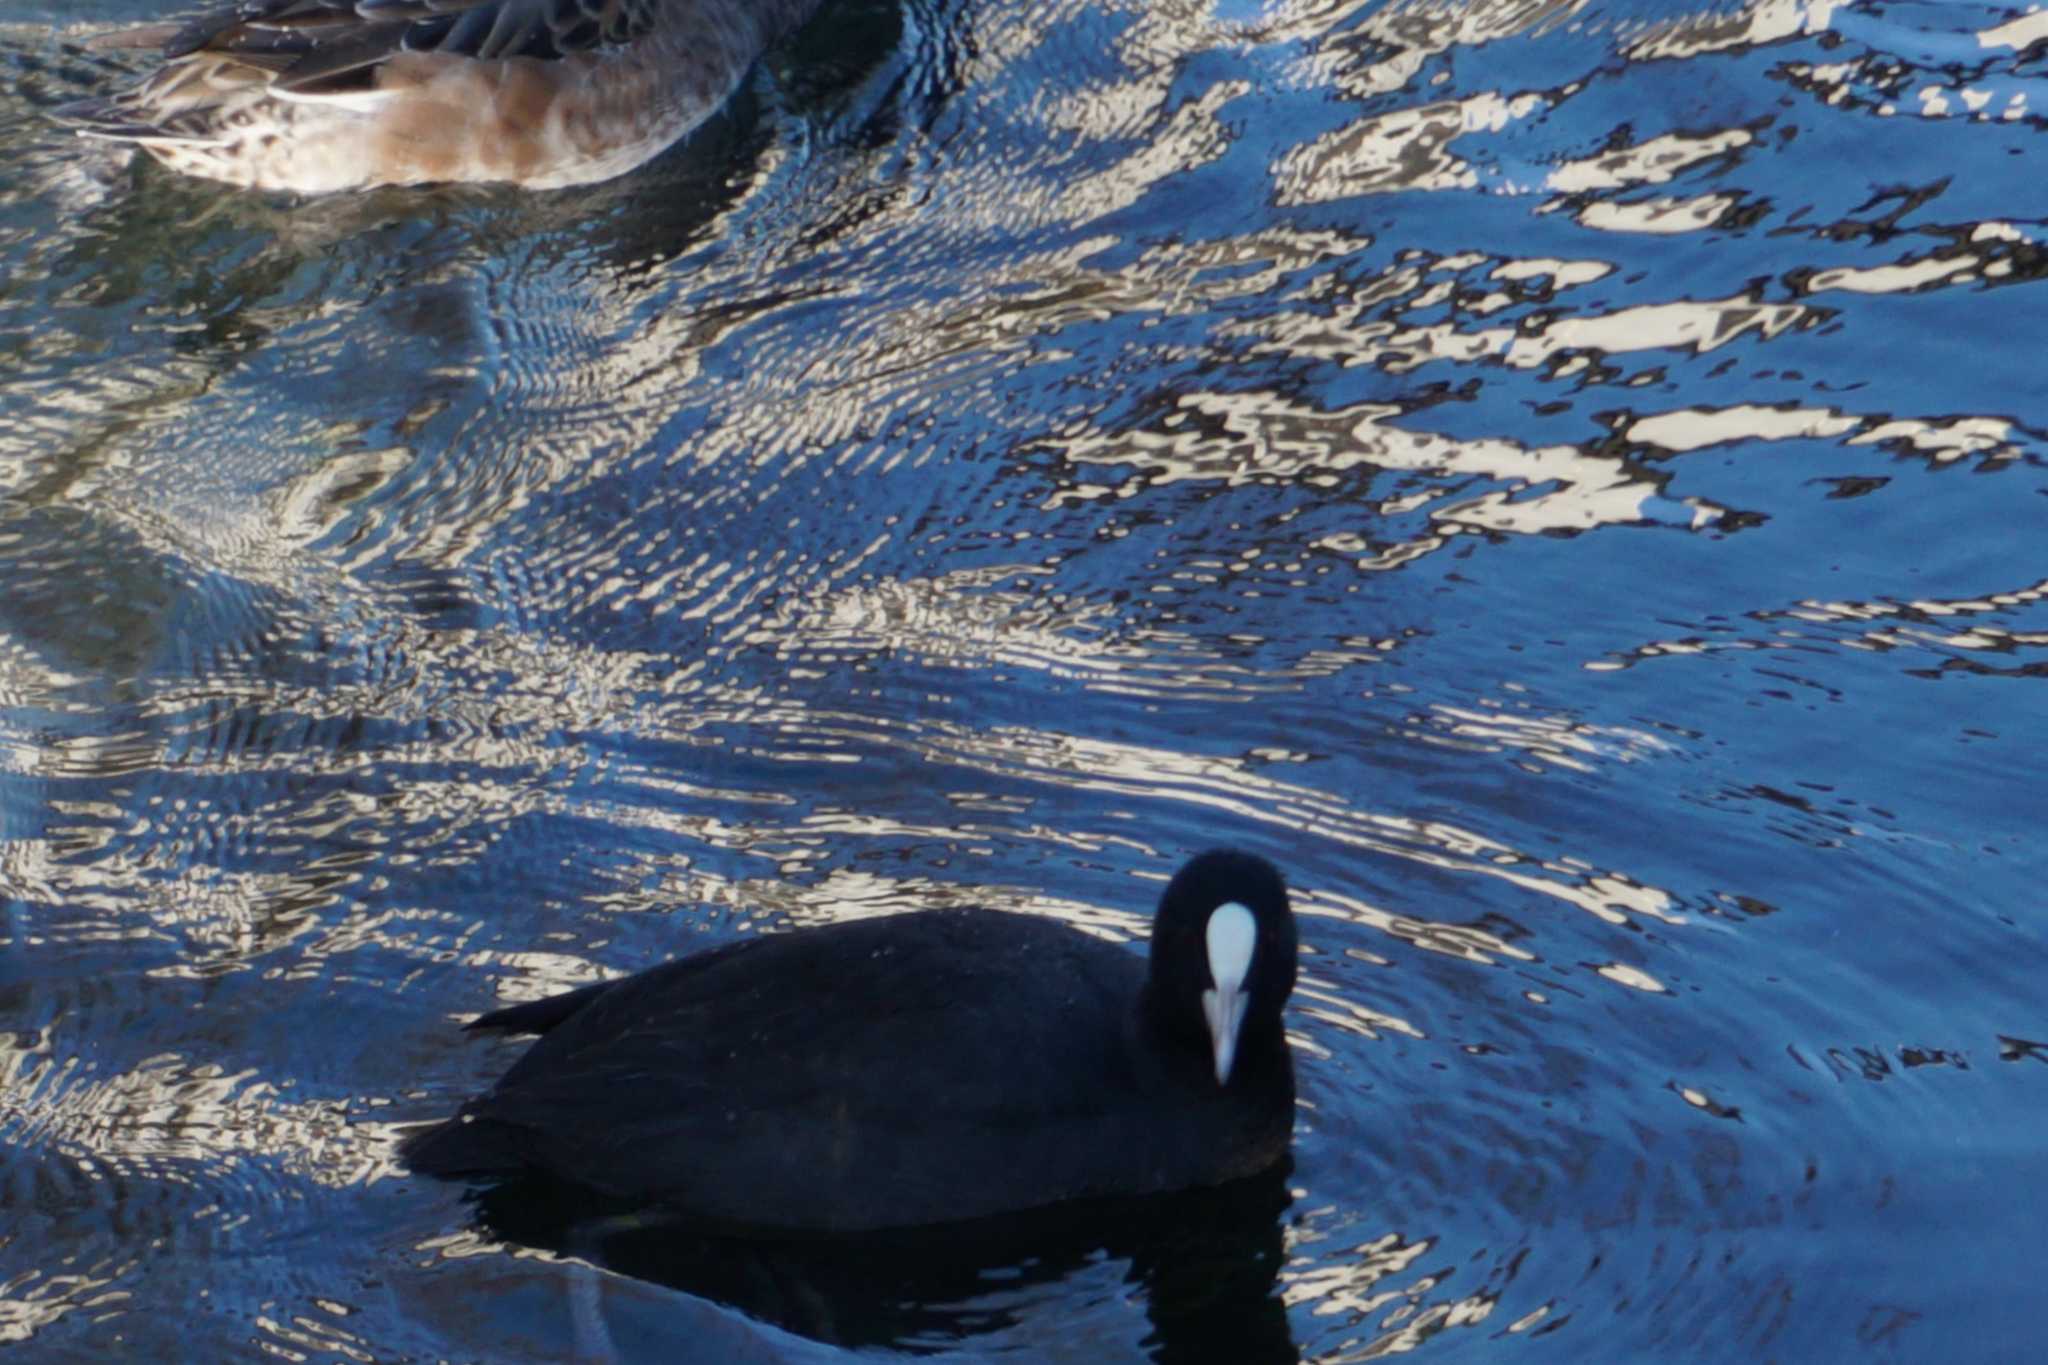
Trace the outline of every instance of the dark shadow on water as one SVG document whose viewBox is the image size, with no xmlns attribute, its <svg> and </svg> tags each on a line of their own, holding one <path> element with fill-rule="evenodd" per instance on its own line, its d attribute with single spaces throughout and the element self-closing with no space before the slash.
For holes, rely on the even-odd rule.
<svg viewBox="0 0 2048 1365">
<path fill-rule="evenodd" d="M 609 1270 L 730 1306 L 755 1319 L 834 1346 L 928 1353 L 955 1348 L 1016 1325 L 1042 1296 L 1034 1292 L 1104 1260 L 1125 1262 L 1124 1282 L 1142 1289 L 1151 1331 L 1144 1344 L 1150 1358 L 1164 1362 L 1292 1362 L 1299 1357 L 1274 1283 L 1285 1256 L 1281 1219 L 1290 1201 L 1286 1164 L 1270 1173 L 1217 1188 L 1153 1197 L 1079 1202 L 967 1223 L 860 1236 L 760 1237 L 705 1226 L 679 1216 L 639 1214 L 598 1203 L 585 1191 L 538 1179 L 490 1187 L 474 1196 L 482 1229 L 509 1242 L 583 1257 Z"/>
</svg>

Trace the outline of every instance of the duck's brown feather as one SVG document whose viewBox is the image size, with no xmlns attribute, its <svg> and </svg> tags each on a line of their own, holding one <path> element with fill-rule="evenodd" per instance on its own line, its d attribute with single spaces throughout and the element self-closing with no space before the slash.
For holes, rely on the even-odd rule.
<svg viewBox="0 0 2048 1365">
<path fill-rule="evenodd" d="M 90 136 L 136 143 L 178 170 L 248 186 L 309 192 L 445 180 L 504 180 L 540 188 L 592 182 L 630 170 L 702 121 L 722 104 L 762 49 L 808 19 L 817 0 L 244 0 L 173 27 L 151 27 L 166 63 L 125 92 L 61 107 L 56 115 Z"/>
</svg>

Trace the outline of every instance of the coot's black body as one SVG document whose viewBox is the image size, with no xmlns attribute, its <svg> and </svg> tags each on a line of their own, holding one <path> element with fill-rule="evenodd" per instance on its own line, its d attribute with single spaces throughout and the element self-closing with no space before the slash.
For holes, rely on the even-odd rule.
<svg viewBox="0 0 2048 1365">
<path fill-rule="evenodd" d="M 1213 1184 L 1265 1170 L 1288 1149 L 1295 1089 L 1281 1011 L 1295 978 L 1296 935 L 1283 884 L 1269 863 L 1250 855 L 1217 851 L 1192 860 L 1169 884 L 1155 921 L 1150 960 L 1052 921 L 980 908 L 917 912 L 737 941 L 639 974 L 484 1015 L 469 1026 L 543 1034 L 491 1090 L 404 1148 L 413 1170 L 442 1176 L 548 1175 L 617 1199 L 666 1205 L 711 1222 L 764 1231 L 852 1232 L 954 1221 L 1085 1197 L 1142 1194 Z M 1241 975 L 1242 1015 L 1231 1049 L 1216 1039 L 1203 1001 Z M 1232 935 L 1211 922 L 1243 925 L 1241 947 L 1227 948 Z"/>
</svg>

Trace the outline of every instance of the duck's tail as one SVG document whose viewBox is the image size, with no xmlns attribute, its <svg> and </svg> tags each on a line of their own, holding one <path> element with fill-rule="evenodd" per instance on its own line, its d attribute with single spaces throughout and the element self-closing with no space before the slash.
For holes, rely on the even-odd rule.
<svg viewBox="0 0 2048 1365">
<path fill-rule="evenodd" d="M 166 59 L 160 67 L 111 95 L 90 97 L 60 104 L 48 111 L 52 118 L 84 136 L 105 140 L 160 146 L 205 144 L 220 141 L 222 109 L 270 81 L 276 62 L 268 53 L 192 51 L 193 25 L 158 24 L 112 30 L 89 38 L 85 45 L 93 51 L 143 51 Z"/>
<path fill-rule="evenodd" d="M 169 120 L 152 122 L 129 101 L 115 96 L 86 98 L 59 104 L 47 110 L 48 116 L 81 136 L 100 140 L 144 144 L 208 142 L 214 135 L 200 127 L 176 128 Z"/>
</svg>

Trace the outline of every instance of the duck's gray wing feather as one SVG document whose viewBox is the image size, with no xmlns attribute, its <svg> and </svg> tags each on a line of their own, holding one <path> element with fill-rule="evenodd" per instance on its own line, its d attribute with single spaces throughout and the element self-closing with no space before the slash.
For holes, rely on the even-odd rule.
<svg viewBox="0 0 2048 1365">
<path fill-rule="evenodd" d="M 426 52 L 485 60 L 519 57 L 550 60 L 638 39 L 652 27 L 660 0 L 245 0 L 237 6 L 206 12 L 175 32 L 163 47 L 169 59 L 205 52 L 225 56 L 275 72 L 275 87 L 285 93 L 320 93 L 342 88 L 399 52 Z"/>
</svg>

